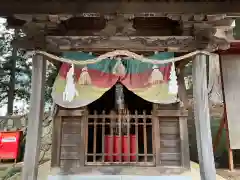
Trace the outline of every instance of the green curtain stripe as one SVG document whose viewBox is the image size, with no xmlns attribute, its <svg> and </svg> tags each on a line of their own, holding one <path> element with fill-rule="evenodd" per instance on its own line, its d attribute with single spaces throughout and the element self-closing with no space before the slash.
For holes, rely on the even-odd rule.
<svg viewBox="0 0 240 180">
<path fill-rule="evenodd" d="M 137 73 L 141 73 L 146 71 L 147 70 L 152 69 L 153 65 L 150 63 L 146 63 L 139 61 L 132 60 L 128 59 L 130 60 L 122 60 L 122 62 L 126 69 L 127 73 L 131 73 L 132 74 Z M 107 73 L 112 73 L 114 67 L 117 61 L 115 60 L 114 60 L 107 59 L 100 62 L 94 64 L 90 64 L 86 66 L 90 69 L 93 69 Z M 82 61 L 84 61 L 88 59 L 92 59 L 97 57 L 88 53 L 80 52 L 64 52 L 63 55 L 64 58 L 72 59 Z M 170 52 L 165 52 L 161 53 L 158 53 L 151 56 L 149 58 L 161 61 L 161 60 L 170 58 L 174 57 L 174 53 Z M 157 65 L 160 67 L 161 66 L 166 66 L 169 64 L 165 64 L 161 65 Z"/>
<path fill-rule="evenodd" d="M 149 63 L 145 63 L 140 61 L 132 60 L 124 60 L 123 63 L 127 69 L 127 73 L 128 73 L 132 74 L 146 72 L 144 71 L 151 70 L 153 68 L 153 64 Z M 162 52 L 164 53 L 159 53 L 149 57 L 147 58 L 158 60 L 160 61 L 165 59 L 172 58 L 174 57 L 174 53 L 169 52 Z M 159 67 L 162 67 L 170 65 L 168 64 L 164 64 L 160 65 L 156 65 Z"/>
<path fill-rule="evenodd" d="M 103 61 L 94 64 L 90 64 L 86 66 L 90 69 L 93 69 L 107 73 L 112 73 L 112 70 L 114 66 L 116 63 L 117 62 L 109 59 L 105 59 L 107 60 L 101 60 Z M 72 59 L 75 60 L 84 61 L 88 59 L 92 59 L 96 57 L 88 53 L 80 52 L 64 52 L 63 55 L 64 58 Z"/>
</svg>

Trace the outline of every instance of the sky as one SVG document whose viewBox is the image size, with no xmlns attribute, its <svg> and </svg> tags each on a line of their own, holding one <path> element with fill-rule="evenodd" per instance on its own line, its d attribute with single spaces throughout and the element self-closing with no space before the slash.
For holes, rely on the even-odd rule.
<svg viewBox="0 0 240 180">
<path fill-rule="evenodd" d="M 1 18 L 0 16 L 0 23 L 2 23 L 6 22 L 6 19 L 5 18 Z"/>
</svg>

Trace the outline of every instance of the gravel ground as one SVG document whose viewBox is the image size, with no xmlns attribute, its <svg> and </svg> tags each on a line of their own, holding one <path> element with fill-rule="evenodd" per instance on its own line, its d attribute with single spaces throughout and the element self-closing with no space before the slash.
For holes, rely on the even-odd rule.
<svg viewBox="0 0 240 180">
<path fill-rule="evenodd" d="M 191 171 L 184 172 L 182 175 L 184 176 L 188 176 L 192 177 L 192 180 L 201 180 L 199 170 L 199 165 L 195 163 L 192 162 L 191 165 Z M 45 162 L 47 163 L 42 164 L 39 169 L 39 175 L 38 180 L 47 180 L 47 179 L 49 172 L 50 163 L 49 162 Z M 216 175 L 216 180 L 229 180 L 227 179 L 226 179 L 218 175 Z M 151 176 L 153 172 L 149 172 L 149 173 Z M 235 180 L 239 180 L 237 179 L 232 179 Z M 240 178 L 238 179 L 240 180 Z"/>
<path fill-rule="evenodd" d="M 216 180 L 240 180 L 240 170 L 236 170 L 233 172 L 229 172 L 228 170 L 224 169 L 218 169 L 217 171 Z M 39 166 L 39 171 L 38 180 L 47 180 L 50 173 L 50 161 L 48 161 Z M 181 174 L 181 175 L 185 176 L 189 176 L 192 177 L 192 180 L 201 180 L 199 170 L 199 165 L 195 163 L 192 162 L 191 165 L 191 171 L 187 171 Z M 11 178 L 8 180 L 20 180 L 20 176 L 18 176 L 16 177 Z M 150 169 L 148 170 L 151 172 L 148 172 L 151 176 L 153 172 L 152 173 Z M 0 178 L 1 180 L 1 176 Z"/>
<path fill-rule="evenodd" d="M 223 177 L 227 180 L 240 180 L 240 170 L 235 170 L 232 172 L 228 171 L 230 170 L 222 169 L 217 169 L 217 173 Z"/>
</svg>

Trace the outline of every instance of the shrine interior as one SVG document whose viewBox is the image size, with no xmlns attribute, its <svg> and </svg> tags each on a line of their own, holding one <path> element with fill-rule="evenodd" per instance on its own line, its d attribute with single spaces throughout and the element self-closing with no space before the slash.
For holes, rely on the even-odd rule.
<svg viewBox="0 0 240 180">
<path fill-rule="evenodd" d="M 104 144 L 103 140 L 106 135 L 112 136 L 117 135 L 112 132 L 111 128 L 119 122 L 114 122 L 114 119 L 106 118 L 103 123 L 103 118 L 98 118 L 96 117 L 95 119 L 89 118 L 88 123 L 89 121 L 88 130 L 88 145 L 87 154 L 94 154 L 94 153 L 98 154 L 95 160 L 97 162 L 102 162 L 103 152 L 104 148 L 103 147 L 106 142 Z M 144 162 L 144 125 L 146 129 L 147 152 L 148 156 L 147 157 L 147 162 L 153 162 L 153 155 L 152 120 L 151 118 L 146 118 L 145 125 L 143 118 L 139 119 L 135 118 L 131 118 L 129 122 L 125 122 L 129 124 L 129 132 L 123 132 L 124 124 L 120 124 L 121 128 L 118 137 L 121 134 L 125 135 L 125 137 L 130 137 L 130 135 L 134 135 L 138 137 L 136 140 L 138 145 L 138 157 L 135 162 Z M 153 104 L 144 100 L 136 95 L 132 92 L 128 90 L 125 86 L 122 85 L 123 89 L 124 103 L 124 110 L 127 110 L 131 115 L 137 114 L 146 115 L 150 115 L 152 112 Z M 99 117 L 103 114 L 103 110 L 107 115 L 112 111 L 118 112 L 116 105 L 116 87 L 114 86 L 108 91 L 100 98 L 87 106 L 89 114 L 99 114 Z M 87 162 L 94 162 L 94 155 L 89 155 L 87 158 Z M 94 126 L 94 120 L 96 120 L 98 124 Z M 94 143 L 96 143 L 96 150 L 94 150 Z M 127 114 L 123 114 L 122 117 L 127 116 Z M 109 124 L 113 119 L 113 124 Z M 94 135 L 96 136 L 96 140 L 94 141 Z M 121 164 L 120 162 L 115 165 Z M 104 134 L 103 131 L 103 126 L 104 128 Z M 109 165 L 109 163 L 106 164 Z"/>
</svg>

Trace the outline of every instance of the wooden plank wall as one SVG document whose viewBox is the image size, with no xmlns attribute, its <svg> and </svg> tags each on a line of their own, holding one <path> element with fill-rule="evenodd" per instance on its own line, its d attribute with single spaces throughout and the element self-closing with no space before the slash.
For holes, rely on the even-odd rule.
<svg viewBox="0 0 240 180">
<path fill-rule="evenodd" d="M 59 110 L 57 118 L 54 119 L 53 137 L 52 158 L 52 163 L 51 167 L 60 167 L 61 171 L 61 173 L 69 173 L 74 172 L 74 169 L 79 167 L 84 166 L 84 130 L 84 124 L 85 120 L 84 111 L 81 109 L 77 110 Z"/>
<path fill-rule="evenodd" d="M 181 153 L 180 138 L 180 134 L 179 121 L 177 118 L 173 117 L 161 117 L 160 119 L 159 117 L 160 137 L 160 164 L 164 166 L 181 166 Z"/>
<path fill-rule="evenodd" d="M 189 169 L 190 167 L 189 144 L 188 140 L 187 117 L 187 112 L 181 111 L 178 104 L 163 105 L 155 104 L 153 108 L 154 109 L 157 123 L 155 129 L 157 132 L 156 137 L 160 136 L 155 140 L 160 141 L 159 146 L 156 150 L 156 158 L 158 162 L 156 162 L 157 165 L 166 166 L 180 166 Z M 158 143 L 159 142 L 155 142 L 157 146 Z M 157 129 L 159 126 L 159 130 Z"/>
<path fill-rule="evenodd" d="M 62 132 L 61 137 L 62 139 L 60 147 L 60 167 L 68 171 L 73 167 L 71 166 L 75 166 L 76 168 L 81 166 L 81 161 L 84 156 L 82 156 L 82 147 L 84 147 L 83 138 L 81 135 L 82 125 L 83 124 L 82 117 L 64 117 L 62 121 Z"/>
</svg>

